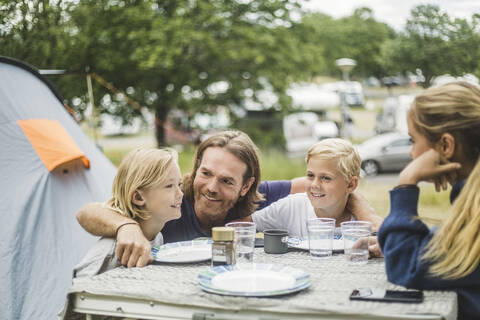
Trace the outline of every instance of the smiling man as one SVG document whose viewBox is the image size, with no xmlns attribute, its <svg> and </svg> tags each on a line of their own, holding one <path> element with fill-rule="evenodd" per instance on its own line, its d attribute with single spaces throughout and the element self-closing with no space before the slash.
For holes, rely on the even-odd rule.
<svg viewBox="0 0 480 320">
<path fill-rule="evenodd" d="M 222 226 L 227 222 L 247 216 L 253 212 L 259 205 L 263 207 L 295 191 L 295 187 L 301 187 L 288 181 L 277 181 L 260 183 L 260 167 L 256 147 L 247 135 L 238 131 L 225 131 L 210 137 L 199 145 L 196 152 L 194 166 L 191 173 L 184 177 L 184 200 L 182 204 L 182 217 L 165 226 L 162 233 L 166 242 L 186 240 L 204 236 L 210 236 L 211 228 L 217 226 Z"/>
<path fill-rule="evenodd" d="M 165 243 L 192 239 L 211 235 L 211 228 L 215 226 L 221 226 L 230 221 L 248 216 L 257 209 L 264 207 L 291 193 L 303 192 L 305 179 L 300 178 L 289 181 L 269 181 L 260 183 L 260 167 L 256 147 L 247 135 L 239 131 L 224 131 L 212 136 L 204 141 L 198 146 L 195 156 L 195 162 L 191 173 L 186 175 L 183 180 L 183 187 L 184 195 L 181 208 L 182 215 L 179 219 L 168 222 L 162 230 L 162 234 Z M 136 266 L 144 266 L 151 260 L 150 245 L 143 235 L 137 223 L 97 203 L 85 205 L 78 213 L 77 218 L 79 222 L 86 230 L 94 235 L 117 238 L 117 255 L 123 264 L 129 267 Z"/>
</svg>

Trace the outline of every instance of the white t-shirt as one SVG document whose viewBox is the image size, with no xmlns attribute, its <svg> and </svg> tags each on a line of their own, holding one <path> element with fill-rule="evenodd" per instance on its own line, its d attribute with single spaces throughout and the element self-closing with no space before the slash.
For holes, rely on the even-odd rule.
<svg viewBox="0 0 480 320">
<path fill-rule="evenodd" d="M 90 248 L 86 255 L 78 265 L 73 269 L 73 278 L 90 277 L 104 272 L 120 266 L 122 265 L 118 260 L 116 254 L 116 240 L 112 238 L 106 238 L 102 237 Z M 157 236 L 149 243 L 153 246 L 163 245 L 163 237 L 160 231 Z"/>
<path fill-rule="evenodd" d="M 307 219 L 317 218 L 312 205 L 306 193 L 298 193 L 294 194 L 291 194 L 252 214 L 253 221 L 256 225 L 257 231 L 262 232 L 267 229 L 282 229 L 288 231 L 289 236 L 304 238 L 308 238 L 307 223 Z M 335 228 L 335 238 L 341 237 L 341 232 L 340 228 Z M 354 216 L 352 214 L 352 220 L 355 220 Z"/>
</svg>

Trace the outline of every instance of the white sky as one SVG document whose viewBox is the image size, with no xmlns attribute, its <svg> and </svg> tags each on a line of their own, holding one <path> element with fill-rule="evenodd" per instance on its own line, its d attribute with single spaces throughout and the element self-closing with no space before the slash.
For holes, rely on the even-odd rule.
<svg viewBox="0 0 480 320">
<path fill-rule="evenodd" d="M 414 7 L 421 4 L 436 4 L 451 17 L 470 18 L 473 13 L 480 13 L 480 0 L 428 0 L 424 1 L 418 0 L 330 0 L 304 0 L 303 8 L 315 11 L 319 11 L 329 15 L 335 18 L 351 15 L 356 8 L 364 6 L 373 9 L 375 20 L 386 23 L 397 30 L 401 30 L 410 16 L 410 10 Z"/>
</svg>

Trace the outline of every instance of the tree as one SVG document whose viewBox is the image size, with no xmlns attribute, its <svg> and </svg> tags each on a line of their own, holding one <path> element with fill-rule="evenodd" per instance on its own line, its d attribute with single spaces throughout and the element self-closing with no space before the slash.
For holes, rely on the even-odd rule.
<svg viewBox="0 0 480 320">
<path fill-rule="evenodd" d="M 432 5 L 420 5 L 411 10 L 411 18 L 407 20 L 405 30 L 394 39 L 385 43 L 382 49 L 382 59 L 384 67 L 392 73 L 420 70 L 425 78 L 424 87 L 430 87 L 433 77 L 448 73 L 454 76 L 458 76 L 467 73 L 478 72 L 480 53 L 479 18 L 473 15 L 471 23 L 464 19 L 452 19 L 445 13 L 441 12 L 438 6 Z"/>
<path fill-rule="evenodd" d="M 69 59 L 64 50 L 69 46 L 69 36 L 64 30 L 68 24 L 63 14 L 73 3 L 61 0 L 55 1 L 42 1 L 38 0 L 24 1 L 16 1 L 0 0 L 0 54 L 13 57 L 30 63 L 40 68 L 44 68 L 55 65 L 61 65 Z"/>
<path fill-rule="evenodd" d="M 317 54 L 314 46 L 306 46 L 291 34 L 296 22 L 291 17 L 292 12 L 300 11 L 296 0 L 255 0 L 249 1 L 227 0 L 69 0 L 36 0 L 8 1 L 0 0 L 0 53 L 26 61 L 40 68 L 73 70 L 72 75 L 53 78 L 68 102 L 79 111 L 85 110 L 87 99 L 84 75 L 86 68 L 100 75 L 121 91 L 127 92 L 132 98 L 155 112 L 157 128 L 156 133 L 159 145 L 165 144 L 163 124 L 170 109 L 177 108 L 192 113 L 208 109 L 214 111 L 217 106 L 242 107 L 245 97 L 257 98 L 257 92 L 267 88 L 277 94 L 278 98 L 276 105 L 286 107 L 290 102 L 285 90 L 290 82 L 308 76 L 311 65 L 321 65 L 321 56 Z M 94 94 L 101 111 L 120 115 L 127 121 L 139 113 L 100 85 L 94 83 Z"/>
<path fill-rule="evenodd" d="M 300 41 L 290 36 L 290 30 L 295 24 L 289 14 L 299 6 L 292 0 L 273 1 L 267 0 L 241 1 L 228 0 L 166 1 L 104 1 L 82 0 L 70 14 L 79 31 L 74 37 L 75 45 L 81 55 L 80 61 L 113 82 L 116 87 L 122 89 L 131 88 L 134 98 L 155 111 L 157 128 L 156 135 L 159 145 L 165 144 L 163 126 L 170 109 L 177 108 L 192 113 L 207 109 L 214 110 L 218 106 L 241 107 L 246 95 L 253 93 L 254 99 L 257 92 L 269 86 L 279 97 L 278 105 L 287 106 L 289 101 L 284 91 L 291 81 L 309 72 L 307 66 L 314 63 L 319 57 L 308 53 L 308 49 L 304 50 Z"/>
<path fill-rule="evenodd" d="M 340 71 L 335 64 L 335 60 L 344 57 L 352 58 L 357 61 L 357 65 L 352 71 L 352 75 L 357 76 L 364 77 L 372 75 L 379 77 L 383 75 L 384 71 L 380 63 L 381 49 L 383 42 L 396 36 L 393 29 L 383 23 L 376 21 L 373 17 L 373 12 L 370 8 L 362 7 L 356 9 L 351 16 L 339 19 L 334 19 L 326 15 L 319 13 L 310 14 L 303 17 L 302 23 L 309 31 L 306 41 L 313 43 L 322 48 L 326 65 L 323 72 L 333 75 L 338 75 Z"/>
</svg>

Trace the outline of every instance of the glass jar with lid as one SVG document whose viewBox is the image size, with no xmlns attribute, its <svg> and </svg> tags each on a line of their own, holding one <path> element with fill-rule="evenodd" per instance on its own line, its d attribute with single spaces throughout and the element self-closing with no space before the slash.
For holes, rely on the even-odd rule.
<svg viewBox="0 0 480 320">
<path fill-rule="evenodd" d="M 213 227 L 212 230 L 212 258 L 211 263 L 212 267 L 220 265 L 231 265 L 235 264 L 235 256 L 234 233 L 234 228 L 228 227 Z"/>
</svg>

